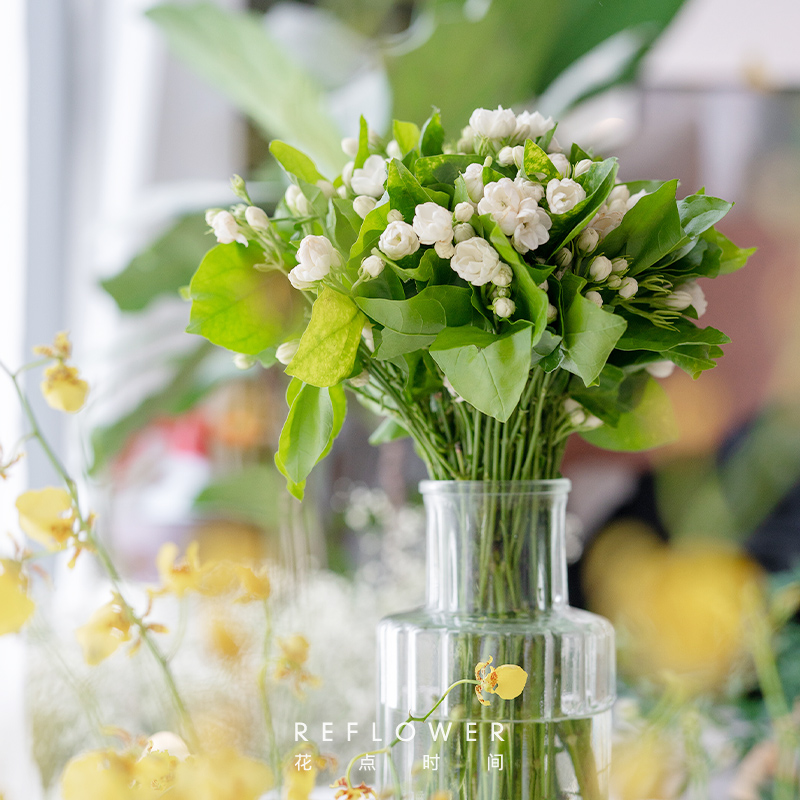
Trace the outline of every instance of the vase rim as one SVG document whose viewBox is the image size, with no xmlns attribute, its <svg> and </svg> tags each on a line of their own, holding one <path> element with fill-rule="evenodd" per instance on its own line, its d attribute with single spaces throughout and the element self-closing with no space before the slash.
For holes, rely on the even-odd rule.
<svg viewBox="0 0 800 800">
<path fill-rule="evenodd" d="M 484 480 L 425 480 L 420 482 L 419 489 L 422 495 L 443 494 L 465 494 L 480 493 L 486 495 L 512 494 L 517 495 L 557 495 L 569 493 L 571 486 L 571 480 L 564 478 L 555 479 L 527 480 L 506 480 L 502 481 Z"/>
</svg>

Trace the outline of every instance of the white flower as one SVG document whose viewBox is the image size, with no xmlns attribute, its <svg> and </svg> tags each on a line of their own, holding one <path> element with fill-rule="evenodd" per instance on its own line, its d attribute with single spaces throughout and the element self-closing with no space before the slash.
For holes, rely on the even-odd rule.
<svg viewBox="0 0 800 800">
<path fill-rule="evenodd" d="M 456 403 L 464 402 L 464 398 L 459 395 L 458 394 L 447 377 L 448 376 L 443 376 L 443 384 L 449 395 L 453 398 Z"/>
<path fill-rule="evenodd" d="M 564 268 L 570 266 L 573 260 L 573 253 L 567 248 L 561 248 L 555 253 L 554 259 L 557 266 Z"/>
<path fill-rule="evenodd" d="M 544 135 L 556 125 L 551 117 L 545 118 L 539 111 L 530 112 L 524 111 L 516 116 L 516 127 L 514 137 L 517 140 L 523 141 L 529 138 L 534 139 L 538 138 Z"/>
<path fill-rule="evenodd" d="M 549 230 L 553 224 L 549 215 L 542 209 L 537 207 L 534 200 L 524 200 L 516 219 L 517 224 L 512 235 L 512 243 L 517 252 L 523 254 L 536 249 L 549 240 Z"/>
<path fill-rule="evenodd" d="M 434 249 L 437 255 L 443 259 L 449 259 L 455 254 L 455 249 L 452 241 L 440 241 L 435 243 L 434 244 Z"/>
<path fill-rule="evenodd" d="M 503 109 L 500 105 L 495 111 L 481 108 L 475 110 L 470 117 L 469 125 L 476 135 L 495 140 L 507 138 L 513 134 L 517 126 L 517 120 L 513 112 L 509 109 Z"/>
<path fill-rule="evenodd" d="M 459 223 L 454 228 L 454 237 L 456 244 L 467 240 L 475 236 L 475 230 L 471 224 L 467 223 Z"/>
<path fill-rule="evenodd" d="M 245 211 L 245 221 L 255 230 L 267 230 L 270 224 L 267 214 L 261 208 L 250 205 Z"/>
<path fill-rule="evenodd" d="M 324 179 L 321 179 L 316 182 L 316 186 L 322 193 L 327 199 L 331 199 L 337 191 L 334 186 L 331 182 Z"/>
<path fill-rule="evenodd" d="M 603 206 L 600 210 L 590 222 L 588 226 L 597 231 L 601 240 L 610 232 L 619 226 L 622 222 L 623 212 L 609 210 L 609 206 Z"/>
<path fill-rule="evenodd" d="M 625 277 L 622 281 L 619 290 L 619 295 L 624 299 L 630 299 L 638 292 L 638 283 L 633 277 Z"/>
<path fill-rule="evenodd" d="M 613 274 L 608 278 L 607 283 L 607 287 L 611 289 L 619 289 L 621 285 L 622 281 L 622 277 L 620 275 L 611 273 Z"/>
<path fill-rule="evenodd" d="M 299 339 L 289 341 L 285 342 L 278 346 L 276 350 L 275 356 L 278 362 L 284 365 L 288 365 L 296 353 L 299 347 L 300 341 Z"/>
<path fill-rule="evenodd" d="M 586 173 L 587 173 L 594 163 L 592 159 L 581 159 L 575 166 L 573 172 L 574 177 L 577 177 Z"/>
<path fill-rule="evenodd" d="M 564 155 L 560 153 L 556 153 L 549 156 L 549 158 L 560 175 L 565 176 L 569 174 L 570 164 L 569 159 Z"/>
<path fill-rule="evenodd" d="M 451 267 L 462 279 L 476 286 L 481 286 L 493 280 L 501 268 L 501 264 L 498 253 L 490 244 L 480 237 L 474 237 L 456 245 L 455 252 L 451 260 Z"/>
<path fill-rule="evenodd" d="M 617 258 L 612 261 L 612 272 L 615 274 L 622 274 L 627 270 L 628 266 L 627 260 L 624 258 Z"/>
<path fill-rule="evenodd" d="M 512 146 L 505 146 L 497 153 L 497 161 L 502 166 L 509 166 L 514 163 L 514 154 Z"/>
<path fill-rule="evenodd" d="M 356 376 L 349 379 L 352 386 L 358 388 L 362 388 L 368 385 L 370 378 L 369 373 L 365 370 L 364 370 Z"/>
<path fill-rule="evenodd" d="M 213 226 L 213 221 L 217 214 L 221 213 L 221 209 L 217 208 L 209 209 L 205 212 L 205 221 L 208 226 L 211 227 Z"/>
<path fill-rule="evenodd" d="M 652 377 L 661 379 L 669 377 L 673 372 L 675 368 L 675 364 L 668 360 L 663 360 L 650 363 L 645 366 L 645 369 Z"/>
<path fill-rule="evenodd" d="M 360 195 L 353 199 L 353 209 L 363 220 L 375 207 L 377 202 L 375 198 L 365 195 Z"/>
<path fill-rule="evenodd" d="M 341 146 L 342 150 L 347 157 L 351 159 L 355 159 L 359 148 L 359 144 L 358 140 L 352 137 L 346 137 L 341 140 Z"/>
<path fill-rule="evenodd" d="M 440 242 L 451 242 L 453 238 L 452 214 L 449 210 L 432 201 L 416 205 L 412 226 L 422 244 L 431 245 Z"/>
<path fill-rule="evenodd" d="M 600 308 L 603 304 L 602 296 L 596 291 L 590 291 L 585 294 L 586 299 L 598 306 Z"/>
<path fill-rule="evenodd" d="M 508 287 L 511 283 L 513 279 L 513 271 L 510 266 L 506 265 L 505 263 L 501 263 L 500 269 L 491 281 L 496 287 Z"/>
<path fill-rule="evenodd" d="M 341 266 L 342 262 L 341 256 L 334 248 L 331 242 L 325 236 L 309 235 L 302 240 L 298 249 L 297 256 L 298 264 L 289 273 L 288 277 L 293 286 L 298 289 L 305 289 L 310 288 L 329 273 L 331 268 Z"/>
<path fill-rule="evenodd" d="M 594 250 L 599 242 L 599 232 L 592 228 L 588 227 L 579 234 L 577 241 L 577 245 L 580 250 L 585 253 L 588 253 Z"/>
<path fill-rule="evenodd" d="M 469 198 L 473 203 L 477 203 L 484 195 L 483 168 L 482 164 L 469 164 L 463 174 Z"/>
<path fill-rule="evenodd" d="M 492 308 L 496 316 L 503 318 L 508 318 L 515 312 L 516 308 L 514 301 L 506 297 L 498 297 L 493 300 Z"/>
<path fill-rule="evenodd" d="M 562 153 L 563 149 L 555 136 L 553 136 L 547 149 L 547 154 L 558 153 Z"/>
<path fill-rule="evenodd" d="M 420 245 L 419 239 L 412 227 L 406 221 L 391 221 L 379 238 L 379 249 L 391 259 L 396 260 L 412 254 L 417 251 Z"/>
<path fill-rule="evenodd" d="M 366 346 L 370 353 L 374 352 L 375 348 L 374 340 L 374 336 L 371 323 L 366 322 L 362 329 L 362 338 Z"/>
<path fill-rule="evenodd" d="M 228 244 L 235 241 L 247 246 L 249 241 L 240 230 L 238 225 L 235 219 L 231 213 L 223 210 L 216 213 L 212 218 L 210 223 L 217 241 L 222 244 Z"/>
<path fill-rule="evenodd" d="M 554 322 L 558 315 L 556 307 L 552 304 L 548 303 L 547 311 L 547 315 L 546 319 L 548 324 Z"/>
<path fill-rule="evenodd" d="M 397 209 L 393 209 L 388 212 L 387 217 L 387 222 L 404 221 L 403 213 Z"/>
<path fill-rule="evenodd" d="M 564 409 L 569 417 L 571 423 L 575 426 L 581 426 L 586 420 L 586 413 L 583 407 L 578 402 L 571 398 L 566 398 L 564 401 Z"/>
<path fill-rule="evenodd" d="M 462 129 L 461 136 L 456 145 L 458 153 L 471 153 L 474 149 L 474 140 L 475 136 L 474 132 L 470 126 L 467 126 Z"/>
<path fill-rule="evenodd" d="M 398 143 L 395 139 L 391 139 L 388 143 L 386 147 L 386 154 L 391 158 L 400 159 L 404 158 L 400 147 Z"/>
<path fill-rule="evenodd" d="M 454 216 L 457 221 L 463 223 L 468 222 L 474 214 L 474 209 L 471 203 L 465 202 L 461 202 L 456 205 L 454 211 Z"/>
<path fill-rule="evenodd" d="M 519 211 L 521 199 L 519 191 L 512 180 L 508 178 L 503 178 L 499 181 L 491 182 L 486 185 L 483 198 L 478 202 L 478 213 L 483 214 L 490 214 L 505 235 L 512 235 L 517 225 L 517 215 Z"/>
<path fill-rule="evenodd" d="M 586 193 L 582 186 L 571 179 L 567 178 L 562 180 L 554 179 L 550 180 L 547 185 L 546 194 L 547 200 L 551 213 L 558 214 L 562 214 L 569 211 L 586 198 Z"/>
<path fill-rule="evenodd" d="M 253 367 L 257 360 L 255 356 L 247 354 L 238 353 L 233 356 L 233 362 L 235 367 L 240 370 L 247 370 Z"/>
<path fill-rule="evenodd" d="M 346 198 L 348 194 L 348 187 L 345 185 L 340 185 L 336 190 L 337 195 L 342 198 Z"/>
<path fill-rule="evenodd" d="M 612 273 L 612 264 L 611 260 L 602 255 L 595 258 L 592 262 L 589 268 L 589 273 L 595 282 L 602 282 Z"/>
<path fill-rule="evenodd" d="M 604 424 L 602 420 L 596 416 L 592 414 L 588 414 L 582 426 L 585 429 L 591 430 L 599 427 Z"/>
<path fill-rule="evenodd" d="M 638 192 L 630 196 L 626 203 L 627 210 L 629 210 L 635 206 L 641 198 L 645 196 L 647 193 L 645 189 L 643 189 Z"/>
<path fill-rule="evenodd" d="M 350 187 L 353 174 L 354 174 L 354 166 L 355 166 L 353 161 L 348 161 L 345 165 L 342 171 L 341 177 L 344 185 L 347 187 Z"/>
<path fill-rule="evenodd" d="M 354 169 L 350 183 L 355 194 L 372 196 L 378 198 L 383 194 L 387 175 L 386 163 L 383 157 L 376 154 L 368 157 L 362 168 Z"/>
<path fill-rule="evenodd" d="M 361 267 L 362 271 L 367 275 L 374 278 L 381 274 L 385 266 L 385 262 L 376 255 L 370 255 L 362 260 Z"/>
<path fill-rule="evenodd" d="M 664 301 L 667 308 L 674 310 L 683 310 L 693 305 L 699 318 L 707 311 L 707 302 L 703 290 L 695 280 L 690 280 L 675 288 L 671 294 L 666 297 Z"/>
<path fill-rule="evenodd" d="M 538 203 L 544 195 L 544 188 L 541 184 L 528 180 L 523 177 L 519 176 L 513 181 L 522 199 L 522 200 L 529 199 L 535 200 Z"/>
</svg>

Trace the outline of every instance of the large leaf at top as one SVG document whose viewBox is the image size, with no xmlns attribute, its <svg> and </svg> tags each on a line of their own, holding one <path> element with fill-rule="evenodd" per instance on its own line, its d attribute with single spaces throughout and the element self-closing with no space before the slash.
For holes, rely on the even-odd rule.
<svg viewBox="0 0 800 800">
<path fill-rule="evenodd" d="M 356 303 L 371 319 L 389 329 L 408 335 L 438 334 L 445 326 L 454 327 L 468 325 L 472 315 L 471 292 L 468 288 L 452 286 L 429 286 L 407 300 L 391 300 L 379 298 L 356 298 Z"/>
<path fill-rule="evenodd" d="M 227 11 L 211 2 L 189 5 L 166 4 L 149 9 L 146 13 L 164 32 L 172 49 L 185 63 L 222 92 L 241 110 L 255 121 L 269 138 L 278 137 L 298 146 L 332 174 L 339 171 L 346 160 L 340 146 L 341 133 L 327 111 L 323 92 L 315 79 L 283 50 L 279 43 L 272 38 L 254 15 Z"/>
<path fill-rule="evenodd" d="M 447 377 L 456 392 L 478 410 L 503 422 L 507 421 L 518 403 L 528 378 L 531 364 L 532 326 L 529 322 L 521 320 L 507 326 L 506 330 L 498 335 L 469 326 L 443 329 L 430 349 L 430 355 Z"/>
<path fill-rule="evenodd" d="M 181 218 L 143 251 L 136 255 L 120 273 L 101 282 L 102 288 L 111 296 L 122 311 L 141 311 L 159 296 L 169 296 L 177 298 L 179 289 L 189 284 L 196 269 L 208 249 L 209 241 L 206 235 L 208 227 L 203 214 L 192 214 Z"/>
<path fill-rule="evenodd" d="M 285 275 L 280 271 L 262 272 L 255 269 L 254 265 L 261 263 L 264 257 L 263 250 L 253 243 L 248 246 L 232 243 L 217 245 L 206 254 L 190 283 L 191 311 L 187 332 L 202 335 L 213 343 L 237 352 L 256 355 L 280 341 L 296 326 L 297 308 L 292 289 Z"/>
<path fill-rule="evenodd" d="M 651 0 L 647 3 L 632 3 L 627 0 L 606 0 L 600 7 L 595 0 L 493 0 L 484 13 L 468 17 L 472 3 L 433 2 L 423 6 L 427 19 L 416 24 L 403 46 L 387 53 L 387 66 L 394 96 L 394 115 L 408 119 L 424 119 L 430 112 L 431 102 L 437 103 L 450 137 L 455 136 L 475 107 L 494 108 L 500 102 L 506 106 L 529 101 L 531 97 L 538 95 L 568 66 L 613 35 L 630 28 L 637 28 L 642 34 L 642 47 L 635 52 L 631 66 L 621 77 L 629 78 L 633 66 L 680 8 L 684 0 Z M 436 97 L 431 96 L 431 76 L 435 76 Z M 422 42 L 414 48 L 412 35 Z M 430 35 L 422 39 L 420 32 L 429 30 Z"/>
</svg>

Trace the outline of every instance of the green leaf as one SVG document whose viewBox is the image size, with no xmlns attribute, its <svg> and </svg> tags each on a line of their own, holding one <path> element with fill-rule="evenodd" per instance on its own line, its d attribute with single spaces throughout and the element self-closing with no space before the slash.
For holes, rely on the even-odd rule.
<svg viewBox="0 0 800 800">
<path fill-rule="evenodd" d="M 443 329 L 430 349 L 430 355 L 447 377 L 456 392 L 478 410 L 503 422 L 507 421 L 518 403 L 528 378 L 531 361 L 532 334 L 533 326 L 529 322 L 521 320 L 508 325 L 504 332 L 498 335 L 469 326 Z"/>
<path fill-rule="evenodd" d="M 347 199 L 337 197 L 332 200 L 335 220 L 334 229 L 334 236 L 337 249 L 342 252 L 349 252 L 355 243 L 363 221 L 354 210 L 352 202 Z"/>
<path fill-rule="evenodd" d="M 294 176 L 298 179 L 313 185 L 319 181 L 325 179 L 318 170 L 312 159 L 302 152 L 281 140 L 273 140 L 269 146 L 270 153 L 281 165 L 287 173 Z"/>
<path fill-rule="evenodd" d="M 639 451 L 661 446 L 677 439 L 678 433 L 670 401 L 666 393 L 658 382 L 648 377 L 641 393 L 638 404 L 632 410 L 621 413 L 615 427 L 607 424 L 596 429 L 581 434 L 582 438 L 594 445 L 611 451 Z"/>
<path fill-rule="evenodd" d="M 653 193 L 644 196 L 624 216 L 620 226 L 610 232 L 602 242 L 596 253 L 612 258 L 625 257 L 630 261 L 630 275 L 636 275 L 654 264 L 673 250 L 683 240 L 683 232 L 675 196 L 678 180 L 674 180 L 666 183 Z"/>
<path fill-rule="evenodd" d="M 211 2 L 189 5 L 166 4 L 149 9 L 145 14 L 162 29 L 174 53 L 191 68 L 223 93 L 264 131 L 268 138 L 279 138 L 296 145 L 332 174 L 338 173 L 346 160 L 340 146 L 341 132 L 327 111 L 327 99 L 321 86 L 266 31 L 259 17 L 251 14 L 229 12 Z"/>
<path fill-rule="evenodd" d="M 377 206 L 367 214 L 362 223 L 356 240 L 350 249 L 347 267 L 348 273 L 355 279 L 363 259 L 371 254 L 372 249 L 377 247 L 381 235 L 388 225 L 388 214 L 392 207 L 387 203 Z"/>
<path fill-rule="evenodd" d="M 460 174 L 464 172 L 471 163 L 483 163 L 484 158 L 476 154 L 444 154 L 442 155 L 430 156 L 417 159 L 414 165 L 415 174 L 421 184 L 426 185 L 439 183 L 444 184 L 455 184 Z"/>
<path fill-rule="evenodd" d="M 379 425 L 370 436 L 368 440 L 369 444 L 376 446 L 403 438 L 407 438 L 409 434 L 407 430 L 392 418 L 385 418 Z"/>
<path fill-rule="evenodd" d="M 755 253 L 757 248 L 744 249 L 737 246 L 729 239 L 725 235 L 714 229 L 710 229 L 702 235 L 705 240 L 720 247 L 722 251 L 719 269 L 719 274 L 723 275 L 732 273 L 743 267 L 747 261 L 749 257 Z"/>
<path fill-rule="evenodd" d="M 587 387 L 595 382 L 603 369 L 609 356 L 626 328 L 626 321 L 620 316 L 601 309 L 582 295 L 576 294 L 568 306 L 563 321 L 563 346 L 565 357 L 561 367 L 579 376 Z"/>
<path fill-rule="evenodd" d="M 384 328 L 380 333 L 380 345 L 375 349 L 374 357 L 380 360 L 392 360 L 398 356 L 413 352 L 428 347 L 436 338 L 436 334 L 422 334 L 412 335 L 400 333 L 389 328 Z"/>
<path fill-rule="evenodd" d="M 297 309 L 290 284 L 282 272 L 260 272 L 253 267 L 263 261 L 264 251 L 253 242 L 247 247 L 238 243 L 216 245 L 206 254 L 192 279 L 189 289 L 192 305 L 187 332 L 203 336 L 213 343 L 240 353 L 255 355 L 283 340 L 287 330 L 296 327 Z"/>
<path fill-rule="evenodd" d="M 472 315 L 471 290 L 455 286 L 430 286 L 407 300 L 388 300 L 380 298 L 356 298 L 356 302 L 363 312 L 374 321 L 383 326 L 403 334 L 412 335 L 438 334 L 445 326 L 462 326 L 468 324 Z"/>
<path fill-rule="evenodd" d="M 434 156 L 442 153 L 445 135 L 441 122 L 439 111 L 437 109 L 423 126 L 420 137 L 420 152 L 422 156 Z"/>
<path fill-rule="evenodd" d="M 286 373 L 316 387 L 328 387 L 336 385 L 349 376 L 353 369 L 365 319 L 352 299 L 326 286 L 314 302 L 310 321 L 300 340 L 298 350 L 287 367 Z"/>
<path fill-rule="evenodd" d="M 630 316 L 628 320 L 628 326 L 616 346 L 620 350 L 626 351 L 639 350 L 665 351 L 683 345 L 700 344 L 709 345 L 720 345 L 729 343 L 731 338 L 713 327 L 700 328 L 685 318 L 680 318 L 674 322 L 674 329 L 657 328 L 649 321 L 637 316 Z"/>
<path fill-rule="evenodd" d="M 179 289 L 190 282 L 198 264 L 208 249 L 209 241 L 207 237 L 208 227 L 203 215 L 193 214 L 181 218 L 156 240 L 132 259 L 122 272 L 101 282 L 102 288 L 113 298 L 120 310 L 129 312 L 142 310 L 158 297 L 164 296 L 178 297 Z"/>
<path fill-rule="evenodd" d="M 543 173 L 546 179 L 556 179 L 562 177 L 547 154 L 536 144 L 532 140 L 528 139 L 525 143 L 524 156 L 524 170 L 528 178 L 532 180 L 539 180 L 538 175 Z"/>
<path fill-rule="evenodd" d="M 363 115 L 360 118 L 358 148 L 354 163 L 354 168 L 362 168 L 370 154 L 369 147 L 369 130 L 367 122 Z"/>
<path fill-rule="evenodd" d="M 416 123 L 393 120 L 393 136 L 399 147 L 403 157 L 418 146 L 420 135 L 420 130 Z"/>
<path fill-rule="evenodd" d="M 400 211 L 406 221 L 411 221 L 414 216 L 416 205 L 428 202 L 437 202 L 447 208 L 449 198 L 443 193 L 425 189 L 400 160 L 393 159 L 388 166 L 387 190 L 389 195 L 391 208 Z"/>
<path fill-rule="evenodd" d="M 597 384 L 587 388 L 577 376 L 572 378 L 569 385 L 569 395 L 590 412 L 605 422 L 615 426 L 618 422 L 622 412 L 631 410 L 638 402 L 641 391 L 637 395 L 636 390 L 642 388 L 648 377 L 646 373 L 638 372 L 628 376 L 622 369 L 611 364 L 606 364 L 599 376 Z"/>
<path fill-rule="evenodd" d="M 696 238 L 713 226 L 723 218 L 734 205 L 721 199 L 703 194 L 694 194 L 683 199 L 677 203 L 681 225 L 687 239 Z"/>
</svg>

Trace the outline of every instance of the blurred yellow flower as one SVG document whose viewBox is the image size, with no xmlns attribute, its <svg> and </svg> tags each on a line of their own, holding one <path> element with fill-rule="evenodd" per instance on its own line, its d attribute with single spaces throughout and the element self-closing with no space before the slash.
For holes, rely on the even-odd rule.
<svg viewBox="0 0 800 800">
<path fill-rule="evenodd" d="M 362 782 L 359 786 L 352 786 L 347 780 L 345 776 L 331 785 L 331 788 L 339 788 L 335 795 L 336 800 L 361 800 L 362 798 L 377 797 L 373 789 Z"/>
<path fill-rule="evenodd" d="M 295 751 L 286 759 L 283 771 L 285 784 L 287 789 L 286 800 L 309 800 L 310 795 L 315 787 L 319 771 L 317 760 L 312 752 L 300 749 Z"/>
<path fill-rule="evenodd" d="M 309 643 L 301 634 L 295 634 L 287 638 L 278 638 L 277 643 L 282 652 L 273 675 L 276 680 L 287 680 L 291 682 L 293 691 L 298 695 L 302 695 L 305 687 L 317 687 L 320 682 L 318 678 L 307 672 L 304 666 L 308 658 Z"/>
<path fill-rule="evenodd" d="M 209 572 L 208 567 L 201 568 L 199 557 L 199 544 L 191 541 L 183 558 L 178 559 L 179 547 L 173 543 L 165 543 L 160 549 L 156 560 L 158 572 L 161 580 L 163 592 L 168 592 L 180 597 L 191 591 L 200 591 L 203 585 L 204 578 Z"/>
<path fill-rule="evenodd" d="M 631 675 L 666 684 L 677 680 L 684 691 L 693 693 L 723 690 L 735 672 L 748 663 L 746 641 L 746 596 L 754 591 L 759 592 L 763 574 L 759 566 L 741 551 L 711 542 L 668 546 L 647 526 L 637 522 L 621 522 L 608 527 L 587 555 L 584 580 L 590 607 L 609 618 L 620 629 L 621 665 Z"/>
<path fill-rule="evenodd" d="M 249 567 L 238 565 L 236 571 L 241 587 L 241 594 L 236 598 L 236 602 L 243 603 L 255 601 L 264 600 L 269 597 L 271 589 L 270 583 L 265 569 L 257 571 Z"/>
<path fill-rule="evenodd" d="M 54 409 L 68 413 L 76 413 L 84 406 L 89 389 L 88 383 L 80 378 L 78 369 L 60 362 L 45 369 L 44 374 L 45 378 L 41 384 L 41 389 L 46 402 Z"/>
<path fill-rule="evenodd" d="M 96 666 L 115 652 L 120 645 L 132 639 L 131 629 L 133 622 L 120 596 L 115 593 L 110 601 L 95 612 L 86 625 L 76 629 L 76 636 L 83 650 L 84 658 L 89 665 Z"/>
<path fill-rule="evenodd" d="M 21 570 L 21 564 L 15 560 L 0 560 L 0 612 L 0 635 L 19 631 L 31 616 L 35 608 L 35 604 L 27 595 L 28 580 Z"/>
<path fill-rule="evenodd" d="M 612 800 L 670 800 L 679 796 L 683 784 L 682 761 L 680 754 L 676 747 L 655 731 L 651 729 L 642 733 L 638 733 L 614 744 L 611 765 L 609 795 Z"/>
<path fill-rule="evenodd" d="M 55 337 L 52 345 L 48 345 L 34 346 L 33 351 L 35 354 L 62 361 L 70 358 L 72 351 L 72 346 L 70 341 L 68 332 L 58 332 Z"/>
<path fill-rule="evenodd" d="M 167 796 L 172 800 L 256 800 L 269 790 L 273 783 L 273 777 L 269 768 L 261 762 L 245 757 L 235 750 L 229 748 L 215 752 L 192 756 L 179 764 L 175 773 L 175 781 Z"/>
<path fill-rule="evenodd" d="M 8 476 L 8 470 L 22 458 L 22 453 L 18 453 L 7 460 L 5 460 L 2 445 L 0 445 L 0 479 L 5 480 Z M 2 796 L 0 796 L 0 800 L 2 800 Z"/>
<path fill-rule="evenodd" d="M 16 499 L 20 527 L 30 537 L 52 550 L 64 549 L 73 536 L 76 517 L 71 498 L 65 489 L 53 487 L 47 487 L 43 489 L 27 491 Z"/>
<path fill-rule="evenodd" d="M 246 638 L 240 630 L 221 617 L 216 617 L 211 621 L 208 633 L 210 649 L 220 658 L 234 660 L 238 659 L 247 643 Z"/>
<path fill-rule="evenodd" d="M 126 800 L 133 795 L 130 789 L 133 756 L 123 757 L 110 750 L 108 751 L 94 751 L 72 759 L 66 766 L 61 779 L 61 793 L 64 800 Z"/>
<path fill-rule="evenodd" d="M 480 703 L 484 705 L 490 705 L 490 701 L 484 698 L 483 693 L 496 694 L 503 699 L 508 700 L 518 697 L 523 691 L 529 675 L 520 667 L 516 665 L 506 664 L 491 669 L 492 657 L 490 656 L 486 661 L 480 662 L 475 666 L 475 678 L 479 683 L 475 687 L 475 691 Z"/>
</svg>

